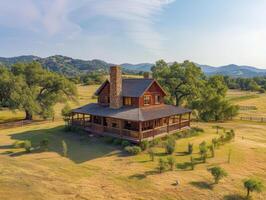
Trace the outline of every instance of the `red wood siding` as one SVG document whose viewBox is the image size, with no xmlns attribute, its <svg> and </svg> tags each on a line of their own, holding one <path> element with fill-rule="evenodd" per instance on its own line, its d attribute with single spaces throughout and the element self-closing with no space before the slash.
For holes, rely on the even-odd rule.
<svg viewBox="0 0 266 200">
<path fill-rule="evenodd" d="M 109 104 L 108 100 L 110 95 L 110 85 L 108 82 L 101 91 L 98 97 L 98 103 L 103 104 L 107 104 L 105 105 Z"/>
<path fill-rule="evenodd" d="M 159 104 L 162 104 L 163 103 L 164 93 L 155 81 L 150 87 L 144 94 L 144 95 L 139 98 L 139 107 L 147 106 L 158 105 L 158 104 L 155 104 L 155 97 L 156 95 L 160 96 L 160 102 Z M 144 96 L 147 95 L 151 97 L 151 101 L 150 105 L 144 105 Z"/>
</svg>

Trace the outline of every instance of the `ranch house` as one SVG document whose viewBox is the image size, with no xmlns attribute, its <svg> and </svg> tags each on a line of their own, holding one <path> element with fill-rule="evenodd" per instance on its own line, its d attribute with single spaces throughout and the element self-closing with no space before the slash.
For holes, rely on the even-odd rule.
<svg viewBox="0 0 266 200">
<path fill-rule="evenodd" d="M 98 97 L 98 102 L 89 104 L 72 110 L 72 114 L 70 122 L 71 126 L 79 126 L 94 134 L 107 135 L 128 140 L 137 143 L 141 142 L 143 140 L 151 140 L 156 137 L 161 137 L 178 131 L 190 127 L 190 118 L 191 110 L 184 108 L 164 104 L 164 98 L 167 94 L 155 79 L 149 77 L 149 74 L 145 74 L 143 78 L 122 78 L 122 74 L 120 66 L 112 66 L 110 69 L 110 79 L 105 81 L 94 94 Z"/>
</svg>

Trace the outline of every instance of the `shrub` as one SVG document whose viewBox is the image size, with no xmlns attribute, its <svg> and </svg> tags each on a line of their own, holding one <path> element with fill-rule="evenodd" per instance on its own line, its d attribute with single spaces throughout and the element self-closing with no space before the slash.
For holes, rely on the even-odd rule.
<svg viewBox="0 0 266 200">
<path fill-rule="evenodd" d="M 213 167 L 207 170 L 212 174 L 212 175 L 214 179 L 216 185 L 217 183 L 218 185 L 218 183 L 222 178 L 227 176 L 227 172 L 223 169 L 220 167 Z"/>
<path fill-rule="evenodd" d="M 121 145 L 123 148 L 127 146 L 130 146 L 130 142 L 126 140 L 123 140 L 121 143 Z"/>
<path fill-rule="evenodd" d="M 206 161 L 207 155 L 207 146 L 205 141 L 203 141 L 203 142 L 199 144 L 199 147 L 201 158 L 205 164 Z"/>
<path fill-rule="evenodd" d="M 25 140 L 24 143 L 24 147 L 26 152 L 29 153 L 31 152 L 32 148 L 32 146 L 31 141 L 27 140 Z"/>
<path fill-rule="evenodd" d="M 195 127 L 191 128 L 197 132 L 199 132 L 203 133 L 204 131 L 204 129 L 197 127 Z"/>
<path fill-rule="evenodd" d="M 217 138 L 213 138 L 212 141 L 212 143 L 215 149 L 216 148 L 218 147 L 218 139 Z"/>
<path fill-rule="evenodd" d="M 25 144 L 25 141 L 16 141 L 13 143 L 13 147 L 16 148 L 24 148 Z"/>
<path fill-rule="evenodd" d="M 68 149 L 66 142 L 63 140 L 62 142 L 63 152 L 63 156 L 66 157 L 67 157 Z"/>
<path fill-rule="evenodd" d="M 113 137 L 105 136 L 104 138 L 104 142 L 106 142 L 108 144 L 112 144 L 114 140 L 114 138 Z"/>
<path fill-rule="evenodd" d="M 248 180 L 244 180 L 244 187 L 246 188 L 247 192 L 247 198 L 251 197 L 250 196 L 250 192 L 256 191 L 257 192 L 261 192 L 263 188 L 263 186 L 262 182 L 256 179 L 246 179 Z"/>
<path fill-rule="evenodd" d="M 175 139 L 171 137 L 169 138 L 168 138 L 165 145 L 165 149 L 167 154 L 172 154 L 175 150 L 175 146 L 176 142 L 175 144 Z"/>
<path fill-rule="evenodd" d="M 188 154 L 192 154 L 193 152 L 193 145 L 194 144 L 190 143 L 188 145 Z"/>
<path fill-rule="evenodd" d="M 215 157 L 215 149 L 213 144 L 212 144 L 208 146 L 208 150 L 209 149 L 211 153 L 211 157 Z"/>
<path fill-rule="evenodd" d="M 121 145 L 122 141 L 123 140 L 117 138 L 113 140 L 113 144 L 116 145 Z"/>
<path fill-rule="evenodd" d="M 145 140 L 146 141 L 142 141 L 140 144 L 140 148 L 143 150 L 141 151 L 144 151 L 149 148 L 149 142 Z"/>
<path fill-rule="evenodd" d="M 157 146 L 157 145 L 161 144 L 162 141 L 161 138 L 156 138 L 152 140 L 149 145 L 151 147 Z"/>
<path fill-rule="evenodd" d="M 149 148 L 151 149 L 148 149 L 148 153 L 150 157 L 151 160 L 154 161 L 155 153 L 153 150 L 154 149 Z"/>
<path fill-rule="evenodd" d="M 167 164 L 164 159 L 160 158 L 158 162 L 158 165 L 159 173 L 161 173 L 166 169 L 167 165 Z"/>
<path fill-rule="evenodd" d="M 167 159 L 167 162 L 171 170 L 173 170 L 175 163 L 176 162 L 174 157 L 173 156 L 169 156 Z"/>
<path fill-rule="evenodd" d="M 46 138 L 40 141 L 40 147 L 45 150 L 49 149 L 48 148 L 49 140 Z"/>
<path fill-rule="evenodd" d="M 141 152 L 141 148 L 138 146 L 127 146 L 123 149 L 130 154 L 135 155 L 139 154 Z"/>
</svg>

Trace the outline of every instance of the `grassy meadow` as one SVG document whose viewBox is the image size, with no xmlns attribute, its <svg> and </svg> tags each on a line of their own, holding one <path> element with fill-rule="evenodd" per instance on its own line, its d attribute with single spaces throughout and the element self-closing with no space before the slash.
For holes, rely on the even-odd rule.
<svg viewBox="0 0 266 200">
<path fill-rule="evenodd" d="M 124 200 L 130 199 L 139 200 L 149 199 L 154 200 L 196 200 L 200 199 L 209 200 L 234 200 L 243 199 L 246 193 L 243 187 L 243 179 L 251 177 L 258 177 L 266 186 L 266 123 L 248 122 L 236 120 L 218 124 L 227 129 L 234 129 L 236 134 L 234 141 L 221 146 L 216 150 L 214 158 L 208 158 L 206 163 L 197 162 L 194 171 L 189 168 L 190 156 L 186 153 L 188 143 L 194 143 L 194 151 L 192 156 L 196 159 L 200 157 L 198 148 L 198 144 L 205 140 L 209 145 L 212 138 L 218 137 L 216 130 L 211 127 L 217 124 L 211 123 L 202 123 L 194 122 L 192 126 L 203 128 L 205 132 L 192 137 L 177 140 L 174 155 L 178 166 L 172 171 L 167 171 L 161 174 L 158 173 L 158 158 L 167 158 L 164 152 L 164 148 L 155 147 L 155 162 L 151 161 L 149 155 L 145 152 L 135 156 L 128 156 L 118 145 L 106 144 L 102 138 L 96 138 L 84 133 L 74 132 L 64 132 L 64 125 L 62 121 L 51 122 L 44 124 L 33 124 L 29 126 L 0 130 L 0 198 L 7 200 L 43 200 L 69 200 L 113 199 Z M 234 103 L 241 105 L 255 105 L 258 109 L 253 111 L 264 116 L 266 107 L 263 103 L 266 98 L 265 94 L 248 93 L 240 91 L 229 91 L 228 98 Z M 14 148 L 12 144 L 16 141 L 31 140 L 36 147 L 43 138 L 47 138 L 49 143 L 47 151 L 36 150 L 31 153 L 26 153 L 24 149 Z M 71 106 L 75 107 L 94 101 L 91 97 L 97 86 L 79 86 L 79 104 L 72 102 Z M 213 184 L 213 178 L 207 170 L 210 166 L 222 166 L 229 173 L 218 185 Z M 22 114 L 5 111 L 0 111 L 0 119 L 9 120 Z M 265 199 L 266 190 L 261 193 L 252 193 L 253 199 L 260 200 Z M 63 156 L 62 140 L 67 144 L 67 157 Z M 56 105 L 56 116 L 59 116 L 63 105 Z M 231 150 L 231 160 L 228 164 L 228 154 Z M 246 115 L 250 115 L 250 111 L 246 111 Z M 177 179 L 180 185 L 175 184 Z"/>
</svg>

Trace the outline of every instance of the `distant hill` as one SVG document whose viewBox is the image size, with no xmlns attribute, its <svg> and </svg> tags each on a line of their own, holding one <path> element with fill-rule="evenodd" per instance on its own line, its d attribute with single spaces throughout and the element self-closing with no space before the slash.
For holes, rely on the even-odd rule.
<svg viewBox="0 0 266 200">
<path fill-rule="evenodd" d="M 260 69 L 250 66 L 239 66 L 234 64 L 226 65 L 227 66 L 214 67 L 206 65 L 203 65 L 197 64 L 203 71 L 206 75 L 215 75 L 217 74 L 230 76 L 235 77 L 243 77 L 247 78 L 259 76 L 266 76 L 266 70 L 264 69 Z"/>
<path fill-rule="evenodd" d="M 46 58 L 43 58 L 31 55 L 25 55 L 27 56 L 22 56 L 7 58 L 0 57 L 0 64 L 5 64 L 3 65 L 10 66 L 17 62 L 26 62 L 37 61 L 41 63 L 43 67 L 49 70 L 57 72 L 69 76 L 73 76 L 83 74 L 88 72 L 97 71 L 105 73 L 109 72 L 108 71 L 110 66 L 114 64 L 103 61 L 98 59 L 90 60 L 73 59 L 73 58 L 60 55 L 51 56 Z M 206 75 L 216 75 L 214 74 L 226 75 L 234 77 L 245 77 L 266 76 L 266 70 L 257 68 L 250 66 L 240 66 L 233 64 L 217 67 L 207 65 L 195 64 L 200 67 Z M 134 74 L 143 71 L 150 71 L 152 66 L 155 64 L 151 63 L 144 63 L 136 64 L 124 63 L 120 65 L 123 67 L 123 71 L 127 73 Z"/>
<path fill-rule="evenodd" d="M 143 71 L 147 72 L 151 71 L 151 67 L 155 64 L 148 63 L 132 64 L 128 63 L 124 63 L 120 65 L 125 69 L 130 70 Z"/>
</svg>

